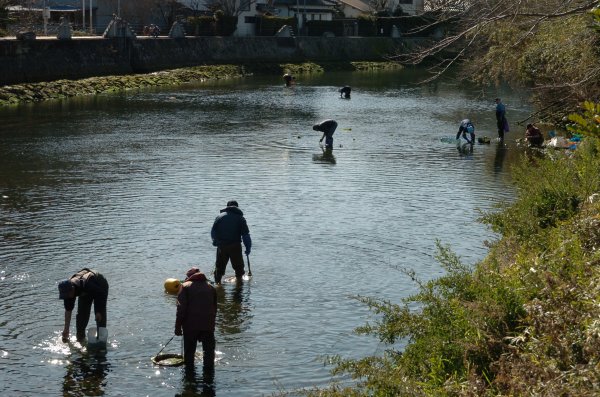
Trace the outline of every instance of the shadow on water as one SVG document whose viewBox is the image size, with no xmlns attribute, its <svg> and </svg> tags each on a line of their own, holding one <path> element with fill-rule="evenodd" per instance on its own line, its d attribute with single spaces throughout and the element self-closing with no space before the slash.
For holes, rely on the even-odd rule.
<svg viewBox="0 0 600 397">
<path fill-rule="evenodd" d="M 86 354 L 75 358 L 67 365 L 63 383 L 63 396 L 101 396 L 105 394 L 106 382 L 106 377 L 110 369 L 110 365 L 106 360 L 105 355 L 90 355 Z"/>
<path fill-rule="evenodd" d="M 180 393 L 176 393 L 174 397 L 190 397 L 194 396 L 201 397 L 212 397 L 216 396 L 216 391 L 214 381 L 215 370 L 214 369 L 203 369 L 201 377 L 195 369 L 187 369 L 183 372 L 182 389 Z"/>
</svg>

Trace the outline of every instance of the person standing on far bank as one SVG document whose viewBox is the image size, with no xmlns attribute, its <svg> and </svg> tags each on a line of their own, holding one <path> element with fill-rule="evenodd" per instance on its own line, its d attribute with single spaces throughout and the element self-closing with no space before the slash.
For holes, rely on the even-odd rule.
<svg viewBox="0 0 600 397">
<path fill-rule="evenodd" d="M 62 341 L 66 343 L 69 339 L 69 331 L 72 314 L 75 304 L 76 298 L 79 297 L 76 319 L 76 336 L 78 341 L 83 341 L 85 337 L 85 333 L 89 320 L 92 303 L 93 303 L 97 327 L 106 327 L 107 317 L 107 301 L 109 286 L 107 280 L 99 272 L 85 268 L 72 276 L 68 279 L 62 281 L 58 284 L 59 294 L 59 298 L 64 301 L 65 315 L 64 328 L 62 334 Z"/>
<path fill-rule="evenodd" d="M 241 242 L 243 241 L 246 255 L 250 255 L 252 243 L 247 222 L 242 211 L 239 209 L 237 201 L 232 200 L 227 203 L 227 207 L 221 210 L 214 222 L 211 231 L 212 244 L 217 247 L 216 256 L 215 271 L 214 275 L 216 284 L 220 284 L 228 262 L 230 261 L 235 272 L 236 279 L 240 282 L 245 273 Z"/>
<path fill-rule="evenodd" d="M 497 123 L 498 139 L 503 140 L 504 138 L 504 133 L 509 131 L 508 122 L 506 118 L 506 108 L 499 97 L 495 99 L 496 105 L 496 111 L 495 111 Z"/>
</svg>

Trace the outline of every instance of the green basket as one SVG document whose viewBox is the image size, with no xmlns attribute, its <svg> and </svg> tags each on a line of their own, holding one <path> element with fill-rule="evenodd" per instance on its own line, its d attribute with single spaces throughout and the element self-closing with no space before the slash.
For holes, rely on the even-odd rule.
<svg viewBox="0 0 600 397">
<path fill-rule="evenodd" d="M 157 365 L 174 367 L 184 365 L 184 357 L 180 354 L 160 354 L 151 358 L 152 362 Z"/>
</svg>

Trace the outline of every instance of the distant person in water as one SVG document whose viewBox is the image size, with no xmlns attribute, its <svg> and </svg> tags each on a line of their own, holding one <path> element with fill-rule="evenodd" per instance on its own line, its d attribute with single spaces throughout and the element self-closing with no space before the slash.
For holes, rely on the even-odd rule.
<svg viewBox="0 0 600 397">
<path fill-rule="evenodd" d="M 344 86 L 339 90 L 340 94 L 340 98 L 350 99 L 351 97 L 351 87 L 349 86 Z"/>
<path fill-rule="evenodd" d="M 509 131 L 509 126 L 508 122 L 506 118 L 506 108 L 499 97 L 495 99 L 496 106 L 495 115 L 496 115 L 498 138 L 502 141 L 504 138 L 504 133 Z"/>
<path fill-rule="evenodd" d="M 291 74 L 287 73 L 283 75 L 284 83 L 285 81 L 285 86 L 288 87 L 295 84 L 295 79 Z"/>
<path fill-rule="evenodd" d="M 473 145 L 475 142 L 475 129 L 470 119 L 463 119 L 460 124 L 458 132 L 456 136 L 457 141 L 462 136 L 469 144 Z M 469 137 L 466 137 L 468 133 Z"/>
<path fill-rule="evenodd" d="M 331 149 L 333 148 L 333 135 L 338 125 L 336 121 L 331 119 L 327 119 L 318 124 L 313 125 L 313 130 L 324 132 L 319 142 L 322 142 L 325 138 L 325 147 Z"/>
<path fill-rule="evenodd" d="M 544 138 L 542 133 L 539 128 L 532 124 L 528 124 L 526 127 L 525 136 L 525 140 L 532 146 L 540 146 L 544 143 Z"/>
</svg>

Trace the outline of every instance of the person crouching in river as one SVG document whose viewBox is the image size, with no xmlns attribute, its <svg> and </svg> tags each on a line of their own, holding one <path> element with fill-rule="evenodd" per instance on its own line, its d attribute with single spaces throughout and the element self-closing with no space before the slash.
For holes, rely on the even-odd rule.
<svg viewBox="0 0 600 397">
<path fill-rule="evenodd" d="M 541 132 L 539 128 L 532 124 L 527 124 L 525 134 L 525 140 L 532 146 L 540 146 L 543 144 L 544 140 L 543 134 Z"/>
</svg>

